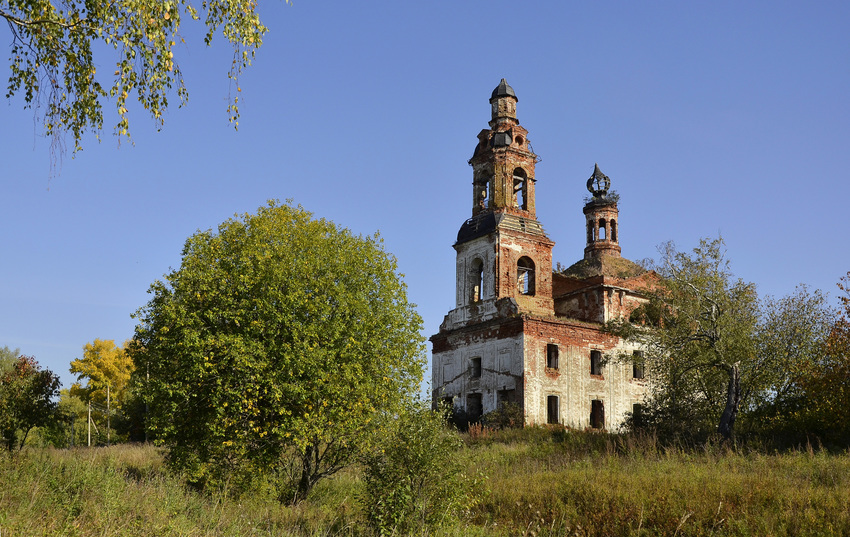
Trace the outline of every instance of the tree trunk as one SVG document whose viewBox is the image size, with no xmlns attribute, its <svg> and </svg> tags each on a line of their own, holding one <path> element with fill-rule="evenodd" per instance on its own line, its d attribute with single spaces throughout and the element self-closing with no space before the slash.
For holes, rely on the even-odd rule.
<svg viewBox="0 0 850 537">
<path fill-rule="evenodd" d="M 301 473 L 295 496 L 293 503 L 298 503 L 306 498 L 316 481 L 316 477 L 318 462 L 314 459 L 318 459 L 318 446 L 314 444 L 309 444 L 301 456 Z"/>
<path fill-rule="evenodd" d="M 725 439 L 731 438 L 734 430 L 734 425 L 738 411 L 740 399 L 740 384 L 739 361 L 730 366 L 724 365 L 723 367 L 727 372 L 729 376 L 727 388 L 727 399 L 725 408 L 719 422 L 718 431 Z"/>
</svg>

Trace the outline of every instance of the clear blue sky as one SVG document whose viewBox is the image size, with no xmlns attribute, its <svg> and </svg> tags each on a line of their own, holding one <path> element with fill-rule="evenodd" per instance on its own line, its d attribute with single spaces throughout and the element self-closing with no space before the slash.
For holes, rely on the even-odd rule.
<svg viewBox="0 0 850 537">
<path fill-rule="evenodd" d="M 148 300 L 147 286 L 179 263 L 182 244 L 195 230 L 212 228 L 235 213 L 252 212 L 271 198 L 289 199 L 362 235 L 380 231 L 398 263 L 425 323 L 425 335 L 433 334 L 454 302 L 454 240 L 460 224 L 470 215 L 471 156 L 479 130 L 488 126 L 490 92 L 504 76 L 519 95 L 518 115 L 542 161 L 536 167 L 538 216 L 555 244 L 555 260 L 569 266 L 583 255 L 585 182 L 597 161 L 619 193 L 622 255 L 635 260 L 657 255 L 656 245 L 672 239 L 681 248 L 692 248 L 700 237 L 724 235 L 735 274 L 758 285 L 761 294 L 786 295 L 802 282 L 836 295 L 835 282 L 850 269 L 847 216 L 850 187 L 850 3 L 843 1 L 801 2 L 513 2 L 504 0 L 329 2 L 295 0 L 294 5 L 264 0 L 261 13 L 270 31 L 254 65 L 241 80 L 244 99 L 239 132 L 227 123 L 229 49 L 220 41 L 205 49 L 197 28 L 184 30 L 188 43 L 175 53 L 190 92 L 188 107 L 170 109 L 161 133 L 138 109 L 130 109 L 135 145 L 118 144 L 108 128 L 99 144 L 89 136 L 83 152 L 62 162 L 59 176 L 49 179 L 49 146 L 18 98 L 0 104 L 0 186 L 3 263 L 0 274 L 0 346 L 18 347 L 61 375 L 65 387 L 70 386 L 69 362 L 82 354 L 82 345 L 98 337 L 122 341 L 133 336 L 132 313 Z M 0 43 L 10 43 L 8 28 L 0 24 Z"/>
</svg>

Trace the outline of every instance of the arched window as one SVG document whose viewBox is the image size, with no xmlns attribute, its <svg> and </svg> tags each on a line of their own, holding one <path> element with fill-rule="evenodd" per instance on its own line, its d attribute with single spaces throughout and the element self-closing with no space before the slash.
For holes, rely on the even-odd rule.
<svg viewBox="0 0 850 537">
<path fill-rule="evenodd" d="M 606 238 L 606 223 L 605 219 L 600 219 L 599 222 L 599 240 L 605 240 Z"/>
<path fill-rule="evenodd" d="M 529 258 L 524 256 L 520 258 L 517 264 L 517 288 L 520 294 L 532 296 L 535 294 L 535 266 L 533 261 Z"/>
<path fill-rule="evenodd" d="M 479 302 L 483 297 L 483 269 L 484 265 L 482 260 L 480 258 L 476 258 L 471 264 L 470 279 L 471 302 Z"/>
<path fill-rule="evenodd" d="M 610 223 L 611 231 L 611 241 L 613 242 L 617 242 L 617 225 L 616 220 L 611 219 Z"/>
<path fill-rule="evenodd" d="M 513 173 L 513 200 L 514 206 L 527 211 L 527 173 L 521 168 L 516 168 Z"/>
<path fill-rule="evenodd" d="M 485 176 L 477 178 L 474 184 L 474 207 L 480 211 L 487 210 L 489 203 L 489 177 Z"/>
<path fill-rule="evenodd" d="M 593 230 L 594 226 L 592 220 L 588 220 L 587 223 L 587 243 L 589 244 L 593 242 L 594 242 Z"/>
</svg>

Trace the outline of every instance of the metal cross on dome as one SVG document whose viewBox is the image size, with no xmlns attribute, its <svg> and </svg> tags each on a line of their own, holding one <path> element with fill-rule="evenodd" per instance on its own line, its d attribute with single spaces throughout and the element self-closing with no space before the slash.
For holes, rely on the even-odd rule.
<svg viewBox="0 0 850 537">
<path fill-rule="evenodd" d="M 597 164 L 595 164 L 594 171 L 593 173 L 587 182 L 587 190 L 592 193 L 594 197 L 605 197 L 610 187 L 610 178 L 601 172 Z"/>
</svg>

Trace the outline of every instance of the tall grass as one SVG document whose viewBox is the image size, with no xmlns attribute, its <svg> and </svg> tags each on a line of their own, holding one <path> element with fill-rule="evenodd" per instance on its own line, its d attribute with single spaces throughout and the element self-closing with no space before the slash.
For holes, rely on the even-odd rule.
<svg viewBox="0 0 850 537">
<path fill-rule="evenodd" d="M 474 523 L 513 535 L 850 535 L 850 457 L 811 450 L 768 455 L 711 443 L 700 447 L 660 446 L 654 438 L 554 431 L 510 433 L 532 438 L 528 441 L 490 439 L 490 443 L 473 443 L 469 455 L 490 475 L 489 493 L 475 514 Z"/>
<path fill-rule="evenodd" d="M 345 534 L 355 500 L 350 493 L 357 487 L 353 475 L 342 474 L 335 481 L 316 488 L 313 502 L 290 508 L 283 507 L 270 497 L 244 497 L 237 500 L 197 493 L 187 489 L 178 477 L 164 470 L 160 453 L 152 446 L 124 446 L 105 448 L 62 450 L 29 450 L 13 457 L 5 456 L 0 462 L 0 533 L 3 537 L 46 536 L 158 536 L 325 535 Z"/>
<path fill-rule="evenodd" d="M 490 476 L 480 490 L 480 500 L 466 518 L 436 532 L 423 531 L 421 535 L 577 535 L 678 536 L 729 535 L 850 535 L 850 456 L 809 449 L 773 454 L 715 444 L 696 446 L 662 446 L 654 438 L 570 432 L 540 428 L 515 431 L 491 431 L 472 439 L 457 454 L 469 469 Z M 66 450 L 30 449 L 13 457 L 0 455 L 0 536 L 272 536 L 368 536 L 359 469 L 352 469 L 318 485 L 306 502 L 285 507 L 263 492 L 235 499 L 194 492 L 164 469 L 161 454 L 151 446 L 115 446 L 108 448 Z"/>
</svg>

